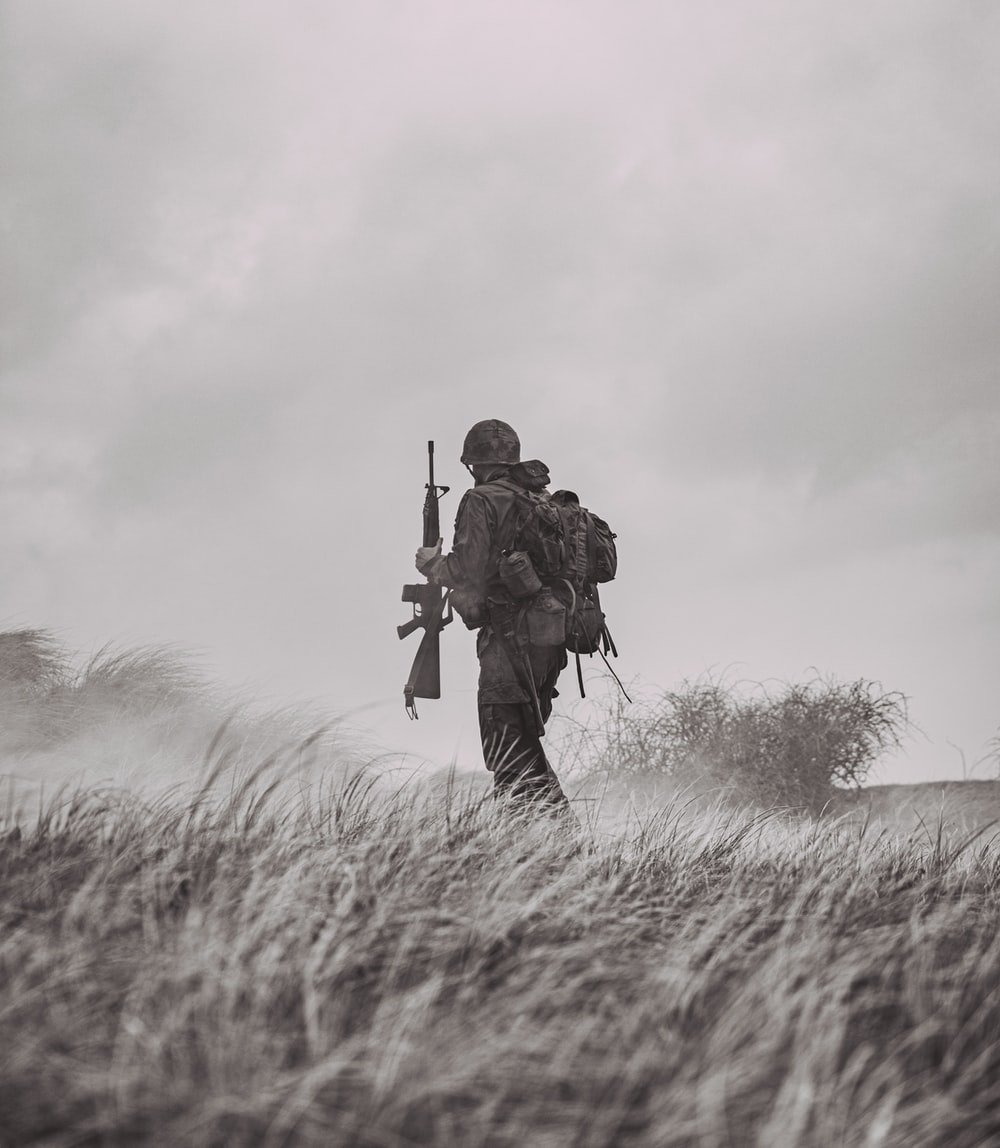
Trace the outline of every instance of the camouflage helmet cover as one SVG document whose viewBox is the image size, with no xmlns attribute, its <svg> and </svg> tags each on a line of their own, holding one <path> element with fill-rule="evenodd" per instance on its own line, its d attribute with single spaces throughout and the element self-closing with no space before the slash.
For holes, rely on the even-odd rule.
<svg viewBox="0 0 1000 1148">
<path fill-rule="evenodd" d="M 470 429 L 465 438 L 460 461 L 465 465 L 503 464 L 512 465 L 520 462 L 520 442 L 516 433 L 510 425 L 496 418 L 478 422 Z"/>
</svg>

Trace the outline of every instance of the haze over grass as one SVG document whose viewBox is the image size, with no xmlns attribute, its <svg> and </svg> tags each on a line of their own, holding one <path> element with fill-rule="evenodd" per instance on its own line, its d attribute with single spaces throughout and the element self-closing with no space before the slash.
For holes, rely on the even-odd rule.
<svg viewBox="0 0 1000 1148">
<path fill-rule="evenodd" d="M 66 650 L 46 631 L 27 629 L 0 633 L 0 777 L 7 782 L 8 801 L 21 808 L 32 808 L 62 787 L 109 785 L 150 797 L 176 790 L 192 794 L 214 771 L 216 783 L 229 784 L 249 768 L 260 769 L 286 786 L 313 781 L 329 769 L 340 774 L 364 761 L 364 740 L 338 720 L 292 709 L 266 713 L 205 683 L 177 651 L 154 648 L 126 651 L 104 648 L 78 668 Z"/>
<path fill-rule="evenodd" d="M 525 816 L 459 788 L 389 791 L 356 771 L 328 737 L 288 739 L 296 724 L 237 718 L 219 730 L 214 698 L 164 654 L 102 655 L 77 674 L 45 634 L 0 635 L 3 768 L 61 761 L 118 762 L 124 778 L 166 770 L 171 786 L 66 790 L 24 814 L 9 806 L 0 826 L 0 1144 L 385 1145 L 503 1146 L 780 1145 L 977 1148 L 1000 1137 L 1000 851 L 990 829 L 962 837 L 927 825 L 910 837 L 875 832 L 865 820 L 705 808 L 653 794 L 593 832 L 602 812 L 586 803 L 583 828 Z M 322 767 L 308 787 L 274 785 L 273 762 L 291 763 L 305 748 Z M 175 784 L 183 769 L 195 770 L 199 785 Z"/>
</svg>

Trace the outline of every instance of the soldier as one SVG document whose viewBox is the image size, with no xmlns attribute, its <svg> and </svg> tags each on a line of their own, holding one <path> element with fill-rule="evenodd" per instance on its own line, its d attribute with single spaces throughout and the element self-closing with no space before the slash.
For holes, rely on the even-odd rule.
<svg viewBox="0 0 1000 1148">
<path fill-rule="evenodd" d="M 545 497 L 548 469 L 539 461 L 520 463 L 520 441 L 512 427 L 497 419 L 478 421 L 465 437 L 461 459 L 476 483 L 463 497 L 458 508 L 451 554 L 442 555 L 440 545 L 418 549 L 415 565 L 431 582 L 451 588 L 451 603 L 470 629 L 476 629 L 479 665 L 478 710 L 485 765 L 494 775 L 495 793 L 530 800 L 558 811 L 569 811 L 567 799 L 539 741 L 551 712 L 557 678 L 567 663 L 565 636 L 565 608 L 528 568 L 526 585 L 518 582 L 519 573 L 503 555 L 513 550 L 523 523 L 525 504 Z"/>
</svg>

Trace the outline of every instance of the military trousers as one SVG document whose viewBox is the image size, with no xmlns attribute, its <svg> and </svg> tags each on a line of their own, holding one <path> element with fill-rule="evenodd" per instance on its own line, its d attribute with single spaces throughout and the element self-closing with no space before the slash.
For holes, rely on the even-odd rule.
<svg viewBox="0 0 1000 1148">
<path fill-rule="evenodd" d="M 480 630 L 477 645 L 480 668 L 478 699 L 479 724 L 486 768 L 493 773 L 495 795 L 535 802 L 554 809 L 568 809 L 568 801 L 543 749 L 541 739 L 544 726 L 551 714 L 558 676 L 567 663 L 565 646 L 534 646 L 524 641 L 511 626 L 504 627 L 505 618 L 501 617 Z"/>
</svg>

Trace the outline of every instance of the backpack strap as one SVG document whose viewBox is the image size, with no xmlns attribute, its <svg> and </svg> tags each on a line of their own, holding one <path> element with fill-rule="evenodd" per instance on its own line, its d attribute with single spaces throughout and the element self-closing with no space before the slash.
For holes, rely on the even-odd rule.
<svg viewBox="0 0 1000 1148">
<path fill-rule="evenodd" d="M 597 549 L 596 526 L 593 517 L 589 511 L 582 510 L 586 523 L 586 558 L 588 575 L 592 573 L 596 578 L 597 566 Z"/>
<path fill-rule="evenodd" d="M 584 681 L 582 671 L 581 658 L 578 649 L 575 653 L 576 668 L 581 699 L 586 697 L 584 686 Z"/>
<path fill-rule="evenodd" d="M 538 496 L 523 488 L 510 484 L 508 488 L 515 494 L 515 508 L 513 514 L 513 532 L 508 549 L 517 550 L 524 549 L 523 538 L 525 528 L 535 512 L 535 507 Z"/>
<path fill-rule="evenodd" d="M 587 576 L 589 547 L 588 530 L 588 524 L 589 516 L 583 508 L 578 506 L 576 513 L 577 517 L 575 535 L 574 572 L 573 583 L 578 597 L 582 596 L 584 584 Z"/>
<path fill-rule="evenodd" d="M 632 699 L 627 692 L 619 677 L 611 666 L 603 650 L 597 649 L 606 667 L 611 674 L 625 698 L 627 702 L 632 703 Z"/>
<path fill-rule="evenodd" d="M 590 598 L 594 602 L 604 619 L 602 627 L 601 636 L 603 647 L 603 654 L 611 653 L 616 659 L 619 655 L 604 615 L 597 583 L 587 585 L 586 590 Z"/>
</svg>

